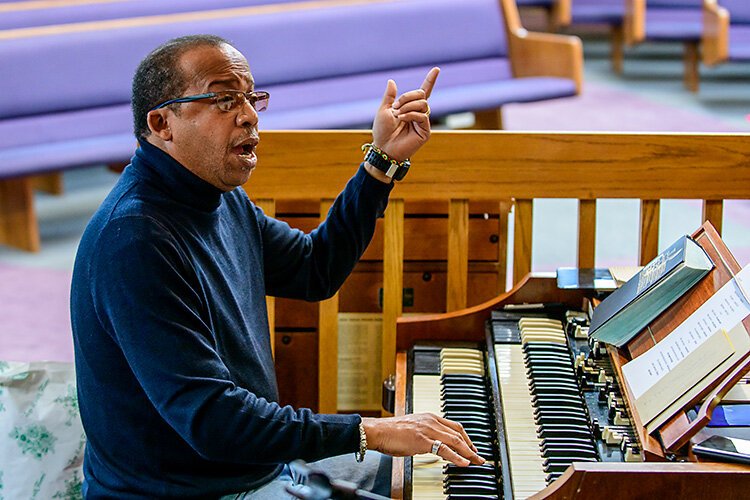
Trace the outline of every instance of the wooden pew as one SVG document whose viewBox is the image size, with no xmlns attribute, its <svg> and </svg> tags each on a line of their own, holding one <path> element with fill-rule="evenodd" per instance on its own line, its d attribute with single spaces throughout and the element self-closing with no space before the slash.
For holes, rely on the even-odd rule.
<svg viewBox="0 0 750 500">
<path fill-rule="evenodd" d="M 713 0 L 705 0 L 703 6 L 702 62 L 709 66 L 713 66 L 724 63 L 733 62 L 745 63 L 750 61 L 750 5 L 737 1 L 732 2 Z"/>
<path fill-rule="evenodd" d="M 653 6 L 646 0 L 625 0 L 624 37 L 627 45 L 632 46 L 646 41 L 657 42 L 680 42 L 684 44 L 683 62 L 684 66 L 683 81 L 685 88 L 692 92 L 698 92 L 700 81 L 699 67 L 700 59 L 700 45 L 703 27 L 700 17 L 702 10 L 696 3 L 688 0 L 666 0 L 662 3 L 654 2 L 658 5 Z M 675 21 L 674 16 L 680 16 L 681 24 L 680 29 L 675 29 L 674 25 Z"/>
<path fill-rule="evenodd" d="M 612 70 L 618 74 L 622 74 L 624 61 L 624 41 L 623 22 L 625 5 L 623 0 L 557 0 L 552 13 L 553 18 L 550 23 L 558 29 L 573 29 L 581 25 L 605 25 L 610 27 L 610 57 Z"/>
<path fill-rule="evenodd" d="M 150 50 L 169 39 L 187 33 L 212 33 L 226 38 L 248 57 L 257 85 L 273 94 L 269 111 L 261 119 L 261 129 L 337 129 L 370 124 L 388 78 L 395 78 L 401 88 L 416 88 L 433 64 L 444 70 L 431 99 L 432 117 L 438 119 L 454 113 L 476 111 L 478 128 L 502 128 L 501 107 L 508 103 L 537 101 L 579 94 L 582 83 L 582 48 L 578 38 L 557 35 L 528 33 L 520 24 L 514 0 L 465 0 L 458 10 L 453 0 L 306 0 L 243 7 L 6 30 L 0 30 L 0 70 L 3 92 L 14 97 L 0 102 L 0 192 L 13 188 L 15 197 L 0 197 L 0 233 L 0 243 L 32 251 L 39 250 L 39 237 L 28 184 L 32 175 L 54 173 L 84 166 L 127 162 L 135 150 L 130 109 L 131 78 L 138 63 Z M 362 38 L 361 19 L 389 19 L 398 37 Z M 24 222 L 9 222 L 17 211 Z M 51 76 L 54 80 L 55 93 L 49 92 Z M 408 44 L 416 50 L 402 50 Z"/>
<path fill-rule="evenodd" d="M 721 232 L 724 199 L 750 199 L 750 136 L 743 134 L 533 133 L 488 131 L 434 132 L 429 143 L 413 159 L 413 167 L 407 179 L 395 188 L 384 220 L 382 378 L 394 373 L 396 320 L 402 314 L 402 297 L 405 202 L 420 200 L 444 203 L 449 217 L 447 272 L 449 277 L 446 302 L 451 309 L 465 306 L 467 291 L 468 201 L 514 200 L 513 282 L 517 282 L 531 271 L 533 200 L 541 198 L 579 199 L 578 266 L 591 267 L 595 262 L 596 199 L 601 198 L 633 198 L 641 200 L 639 244 L 642 265 L 658 254 L 659 215 L 660 199 L 703 199 L 703 220 L 709 220 Z M 283 200 L 319 200 L 322 214 L 347 181 L 361 160 L 359 145 L 370 140 L 370 133 L 362 131 L 282 131 L 261 133 L 258 169 L 245 187 L 251 198 L 269 208 Z M 319 359 L 326 361 L 319 364 L 319 411 L 332 412 L 337 410 L 337 320 L 339 296 L 319 305 Z M 319 158 L 313 165 L 305 158 Z"/>
</svg>

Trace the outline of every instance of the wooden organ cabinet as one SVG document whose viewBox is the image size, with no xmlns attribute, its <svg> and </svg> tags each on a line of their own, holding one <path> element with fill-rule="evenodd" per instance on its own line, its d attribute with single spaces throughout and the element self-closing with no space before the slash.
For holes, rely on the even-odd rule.
<svg viewBox="0 0 750 500">
<path fill-rule="evenodd" d="M 513 498 L 597 499 L 668 498 L 746 498 L 750 482 L 750 466 L 725 463 L 697 462 L 688 445 L 672 451 L 648 433 L 631 409 L 630 396 L 622 384 L 621 365 L 630 354 L 586 340 L 578 332 L 586 317 L 581 311 L 584 298 L 582 292 L 556 289 L 556 279 L 529 275 L 511 291 L 481 305 L 461 311 L 422 318 L 401 318 L 397 328 L 396 414 L 429 411 L 461 422 L 490 466 L 448 467 L 431 455 L 394 459 L 391 496 L 404 499 Z M 478 360 L 483 372 L 481 376 L 465 368 L 466 359 Z M 462 369 L 451 368 L 450 358 L 462 360 Z M 559 342 L 546 332 L 559 329 Z"/>
</svg>

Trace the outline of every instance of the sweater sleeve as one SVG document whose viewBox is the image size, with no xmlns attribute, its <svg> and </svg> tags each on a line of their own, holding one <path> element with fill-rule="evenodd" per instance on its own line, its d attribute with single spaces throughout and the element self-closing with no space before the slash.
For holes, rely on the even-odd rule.
<svg viewBox="0 0 750 500">
<path fill-rule="evenodd" d="M 361 166 L 335 201 L 324 222 L 309 234 L 289 228 L 287 224 L 264 215 L 257 209 L 263 235 L 265 273 L 267 294 L 313 301 L 326 299 L 334 295 L 349 275 L 369 244 L 375 231 L 376 219 L 383 216 L 388 201 L 388 197 L 393 185 L 385 184 L 375 179 Z"/>
<path fill-rule="evenodd" d="M 309 461 L 355 451 L 358 446 L 358 415 L 318 415 L 306 409 L 296 410 L 270 402 L 233 383 L 231 375 L 217 352 L 204 301 L 191 263 L 187 260 L 172 236 L 152 218 L 128 216 L 110 221 L 100 235 L 89 269 L 96 316 L 107 333 L 120 348 L 137 384 L 133 390 L 141 390 L 160 417 L 203 458 L 219 461 L 254 464 L 284 463 L 299 458 Z M 144 419 L 153 413 L 149 411 L 143 414 Z"/>
</svg>

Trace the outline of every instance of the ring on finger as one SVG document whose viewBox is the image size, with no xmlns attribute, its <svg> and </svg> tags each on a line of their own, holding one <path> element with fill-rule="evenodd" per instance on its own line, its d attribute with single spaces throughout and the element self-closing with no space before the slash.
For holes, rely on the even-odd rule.
<svg viewBox="0 0 750 500">
<path fill-rule="evenodd" d="M 443 443 L 439 440 L 435 440 L 432 445 L 431 452 L 433 454 L 437 454 L 439 450 Z"/>
</svg>

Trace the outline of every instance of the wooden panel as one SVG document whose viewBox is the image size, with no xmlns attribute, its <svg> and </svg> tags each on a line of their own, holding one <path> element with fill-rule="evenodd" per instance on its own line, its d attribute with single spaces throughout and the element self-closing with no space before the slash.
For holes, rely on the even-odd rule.
<svg viewBox="0 0 750 500">
<path fill-rule="evenodd" d="M 63 175 L 60 171 L 46 174 L 32 176 L 33 189 L 56 195 L 60 195 L 64 193 Z"/>
<path fill-rule="evenodd" d="M 398 196 L 406 200 L 446 200 L 452 198 L 466 198 L 472 200 L 555 198 L 592 199 L 596 198 L 679 199 L 750 199 L 750 141 L 746 134 L 532 133 L 489 131 L 434 131 L 429 142 L 414 156 L 409 178 L 398 185 Z M 246 187 L 252 198 L 303 199 L 335 198 L 362 160 L 358 145 L 370 140 L 370 133 L 363 131 L 264 131 L 259 148 L 259 166 Z M 320 176 L 320 165 L 298 160 L 300 150 L 309 157 L 326 157 L 326 175 Z M 731 172 L 732 182 L 727 182 L 727 172 Z"/>
<path fill-rule="evenodd" d="M 333 297 L 319 303 L 318 359 L 325 362 L 319 362 L 319 375 L 318 379 L 319 395 L 319 413 L 337 413 L 338 371 L 338 326 L 339 296 L 337 292 Z M 320 206 L 320 212 L 324 220 L 334 200 L 324 200 Z"/>
<path fill-rule="evenodd" d="M 466 308 L 467 300 L 467 291 L 469 232 L 469 207 L 468 200 L 450 200 L 448 243 L 448 272 L 447 295 L 447 310 L 451 311 Z"/>
<path fill-rule="evenodd" d="M 274 334 L 275 336 L 275 314 L 276 310 L 275 305 L 275 298 L 271 296 L 266 296 L 266 300 L 268 319 L 270 338 L 270 344 L 272 348 L 272 355 L 275 348 Z M 256 201 L 256 205 L 263 210 L 265 214 L 271 217 L 275 217 L 275 201 L 271 199 L 260 199 Z"/>
<path fill-rule="evenodd" d="M 527 32 L 523 29 L 518 33 L 513 33 L 509 38 L 513 74 L 515 78 L 544 76 L 566 78 L 574 81 L 576 85 L 576 93 L 580 93 L 583 86 L 583 47 L 579 37 L 546 33 L 537 33 Z"/>
<path fill-rule="evenodd" d="M 545 489 L 530 498 L 537 500 L 550 498 L 565 499 L 591 500 L 605 498 L 609 500 L 628 500 L 637 498 L 713 499 L 711 498 L 736 499 L 745 498 L 747 490 L 750 486 L 750 476 L 747 472 L 747 467 L 739 464 L 701 463 L 656 463 L 578 462 L 569 467 L 561 477 Z"/>
<path fill-rule="evenodd" d="M 37 252 L 40 248 L 40 237 L 33 200 L 32 186 L 30 178 L 0 179 L 0 242 L 26 251 Z"/>
<path fill-rule="evenodd" d="M 448 260 L 448 219 L 443 216 L 430 217 L 419 214 L 406 214 L 404 224 L 404 259 L 408 261 L 425 261 Z M 498 241 L 506 241 L 500 239 L 497 215 L 496 211 L 490 214 L 491 218 L 473 217 L 469 220 L 469 259 L 476 261 L 497 261 L 499 252 Z M 384 239 L 383 238 L 383 220 L 378 220 L 376 224 L 376 231 L 370 243 L 361 260 L 382 260 Z M 319 219 L 306 215 L 295 217 L 281 215 L 280 219 L 286 221 L 291 226 L 309 232 L 318 226 Z"/>
<path fill-rule="evenodd" d="M 413 200 L 405 200 L 405 214 L 407 217 L 411 214 L 441 214 L 443 215 L 448 213 L 448 199 L 437 201 L 411 199 Z M 475 201 L 469 200 L 469 213 L 473 215 L 486 213 L 491 214 L 497 214 L 497 209 L 496 200 L 484 201 Z"/>
<path fill-rule="evenodd" d="M 496 296 L 486 302 L 458 311 L 440 314 L 406 316 L 398 319 L 398 328 L 397 347 L 399 351 L 408 349 L 418 342 L 425 340 L 440 341 L 444 340 L 484 342 L 485 323 L 492 309 L 496 309 L 508 304 L 536 303 L 541 302 L 558 302 L 572 308 L 580 308 L 585 292 L 581 290 L 563 290 L 558 288 L 555 277 L 541 277 L 528 274 L 509 292 Z"/>
<path fill-rule="evenodd" d="M 404 260 L 411 261 L 424 261 L 447 260 L 449 253 L 449 240 L 448 235 L 449 223 L 448 219 L 441 217 L 411 217 L 407 213 L 404 223 Z M 472 217 L 468 222 L 468 259 L 475 261 L 496 261 L 498 257 L 498 219 L 492 218 L 487 219 Z M 383 221 L 378 221 L 375 234 L 362 259 L 367 260 L 381 260 L 383 253 Z"/>
<path fill-rule="evenodd" d="M 515 199 L 514 218 L 514 242 L 513 275 L 513 283 L 518 283 L 531 271 L 532 243 L 533 205 L 533 200 L 529 199 Z"/>
<path fill-rule="evenodd" d="M 297 408 L 310 408 L 317 412 L 318 406 L 318 379 L 317 336 L 315 332 L 279 332 L 275 338 L 275 357 L 276 373 L 280 396 L 280 405 L 290 404 Z"/>
<path fill-rule="evenodd" d="M 446 311 L 447 272 L 445 263 L 404 263 L 403 288 L 411 291 L 414 305 L 403 307 L 403 314 L 416 313 L 439 312 Z M 383 277 L 378 265 L 366 271 L 354 271 L 340 291 L 340 312 L 381 312 L 380 291 L 383 287 Z M 481 264 L 469 264 L 467 303 L 474 305 L 485 301 L 497 295 L 497 265 Z"/>
<path fill-rule="evenodd" d="M 579 200 L 578 245 L 578 261 L 577 266 L 580 268 L 591 268 L 595 267 L 596 218 L 596 200 Z"/>
<path fill-rule="evenodd" d="M 410 289 L 413 297 L 413 305 L 403 308 L 403 314 L 442 312 L 446 310 L 447 268 L 446 263 L 404 263 L 403 288 Z M 380 293 L 383 287 L 383 264 L 371 265 L 362 262 L 349 277 L 339 292 L 339 312 L 382 312 Z M 318 329 L 318 304 L 306 301 L 276 298 L 276 328 L 283 330 L 289 329 L 310 331 Z M 471 306 L 484 302 L 496 296 L 500 287 L 498 281 L 500 266 L 487 263 L 469 265 L 467 303 Z"/>
<path fill-rule="evenodd" d="M 702 221 L 710 221 L 720 236 L 722 232 L 723 214 L 723 200 L 704 200 L 702 207 Z"/>
<path fill-rule="evenodd" d="M 402 299 L 404 236 L 404 201 L 400 199 L 391 199 L 385 214 L 385 221 L 384 234 L 385 243 L 383 264 L 384 268 L 383 278 L 384 282 L 383 307 L 382 365 L 381 370 L 382 380 L 395 373 L 396 337 L 396 320 L 402 313 Z"/>
<path fill-rule="evenodd" d="M 641 200 L 640 211 L 639 265 L 645 265 L 658 255 L 659 220 L 660 216 L 660 204 L 659 200 Z"/>
<path fill-rule="evenodd" d="M 276 328 L 281 329 L 318 329 L 318 324 L 319 309 L 318 303 L 284 298 L 275 298 L 275 314 Z"/>
</svg>

